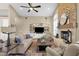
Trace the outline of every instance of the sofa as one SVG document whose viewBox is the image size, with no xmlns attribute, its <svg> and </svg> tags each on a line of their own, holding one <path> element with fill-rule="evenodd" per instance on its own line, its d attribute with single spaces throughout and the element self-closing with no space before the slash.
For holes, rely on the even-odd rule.
<svg viewBox="0 0 79 59">
<path fill-rule="evenodd" d="M 63 39 L 59 38 L 55 38 L 54 36 L 53 40 L 54 39 L 53 45 L 51 47 L 47 47 L 46 50 L 47 55 L 54 55 L 52 56 L 58 55 L 56 56 L 60 55 L 58 56 L 62 55 L 64 50 L 68 45 L 64 43 Z M 54 52 L 54 50 L 55 50 L 55 51 Z M 53 53 L 52 54 L 52 52 L 53 52 Z"/>
<path fill-rule="evenodd" d="M 49 47 L 46 48 L 46 52 L 48 56 L 79 56 L 79 44 L 72 44 L 68 46 L 63 52 L 63 54 L 61 54 L 56 50 Z M 63 51 L 61 49 L 57 49 L 61 52 Z"/>
<path fill-rule="evenodd" d="M 54 42 L 56 46 L 56 47 L 46 47 L 46 52 L 48 56 L 78 56 L 79 54 L 79 43 L 71 44 L 70 45 L 66 44 L 60 39 L 53 38 L 55 39 Z M 56 44 L 57 44 L 58 45 L 56 45 Z"/>
<path fill-rule="evenodd" d="M 10 55 L 13 54 L 17 54 L 15 53 L 19 54 L 17 53 L 21 54 L 25 54 L 30 46 L 31 46 L 32 42 L 32 38 L 28 38 L 30 39 L 26 39 L 22 40 L 22 43 L 17 46 L 17 47 L 10 51 L 9 52 L 8 54 Z M 15 43 L 14 45 L 16 45 Z"/>
</svg>

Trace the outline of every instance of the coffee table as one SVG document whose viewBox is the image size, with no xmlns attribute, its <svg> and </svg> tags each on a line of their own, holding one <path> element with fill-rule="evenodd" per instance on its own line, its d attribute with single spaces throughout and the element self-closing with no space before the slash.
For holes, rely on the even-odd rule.
<svg viewBox="0 0 79 59">
<path fill-rule="evenodd" d="M 43 45 L 50 46 L 51 46 L 53 42 L 49 43 L 47 40 L 45 43 L 42 43 L 36 39 L 37 40 L 33 40 L 33 44 L 31 46 L 28 50 L 27 52 L 28 56 L 46 56 L 45 48 L 44 51 L 39 51 L 40 46 L 45 46 Z M 46 42 L 47 42 L 47 43 L 46 44 Z"/>
<path fill-rule="evenodd" d="M 45 50 L 47 46 L 51 47 L 52 46 L 52 42 L 44 41 L 46 42 L 37 41 L 37 51 L 40 52 L 45 52 Z"/>
</svg>

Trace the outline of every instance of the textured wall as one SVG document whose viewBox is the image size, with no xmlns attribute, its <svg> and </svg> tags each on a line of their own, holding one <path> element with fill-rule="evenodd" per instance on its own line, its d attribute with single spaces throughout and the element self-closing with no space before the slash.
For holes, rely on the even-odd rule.
<svg viewBox="0 0 79 59">
<path fill-rule="evenodd" d="M 61 28 L 60 31 L 65 31 L 66 29 L 66 32 L 69 28 L 72 32 L 72 42 L 75 43 L 76 41 L 76 33 L 77 35 L 76 30 L 76 22 L 77 18 L 75 17 L 77 17 L 76 13 L 77 15 L 76 11 L 77 12 L 76 8 L 76 4 L 72 3 L 62 3 L 58 5 L 58 9 L 59 19 L 59 21 L 62 14 L 63 14 L 65 10 L 69 10 L 69 23 L 61 26 L 59 27 Z"/>
</svg>

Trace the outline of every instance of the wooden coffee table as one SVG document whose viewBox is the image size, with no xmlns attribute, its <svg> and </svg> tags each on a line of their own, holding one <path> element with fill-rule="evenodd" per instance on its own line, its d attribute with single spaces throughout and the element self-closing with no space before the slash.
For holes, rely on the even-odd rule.
<svg viewBox="0 0 79 59">
<path fill-rule="evenodd" d="M 47 46 L 51 47 L 52 46 L 52 42 L 44 41 L 46 42 L 37 41 L 37 51 L 40 52 L 45 52 L 45 50 Z"/>
<path fill-rule="evenodd" d="M 28 50 L 27 52 L 29 56 L 46 56 L 46 52 L 44 51 L 39 51 L 39 47 L 42 46 L 42 47 L 46 46 L 45 49 L 47 46 L 51 46 L 52 45 L 52 41 L 51 43 L 47 42 L 48 43 L 42 43 L 36 39 L 37 40 L 33 40 L 33 44 L 31 46 Z"/>
</svg>

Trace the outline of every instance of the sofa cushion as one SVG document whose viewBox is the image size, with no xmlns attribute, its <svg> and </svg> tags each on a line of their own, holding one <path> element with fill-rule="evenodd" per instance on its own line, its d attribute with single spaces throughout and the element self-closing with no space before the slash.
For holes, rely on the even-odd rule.
<svg viewBox="0 0 79 59">
<path fill-rule="evenodd" d="M 73 44 L 69 45 L 66 49 L 64 53 L 64 56 L 78 56 L 79 54 L 79 44 Z"/>
<path fill-rule="evenodd" d="M 46 50 L 47 55 L 50 56 L 60 56 L 60 55 L 59 52 L 58 54 L 56 50 L 49 47 L 47 47 Z"/>
</svg>

